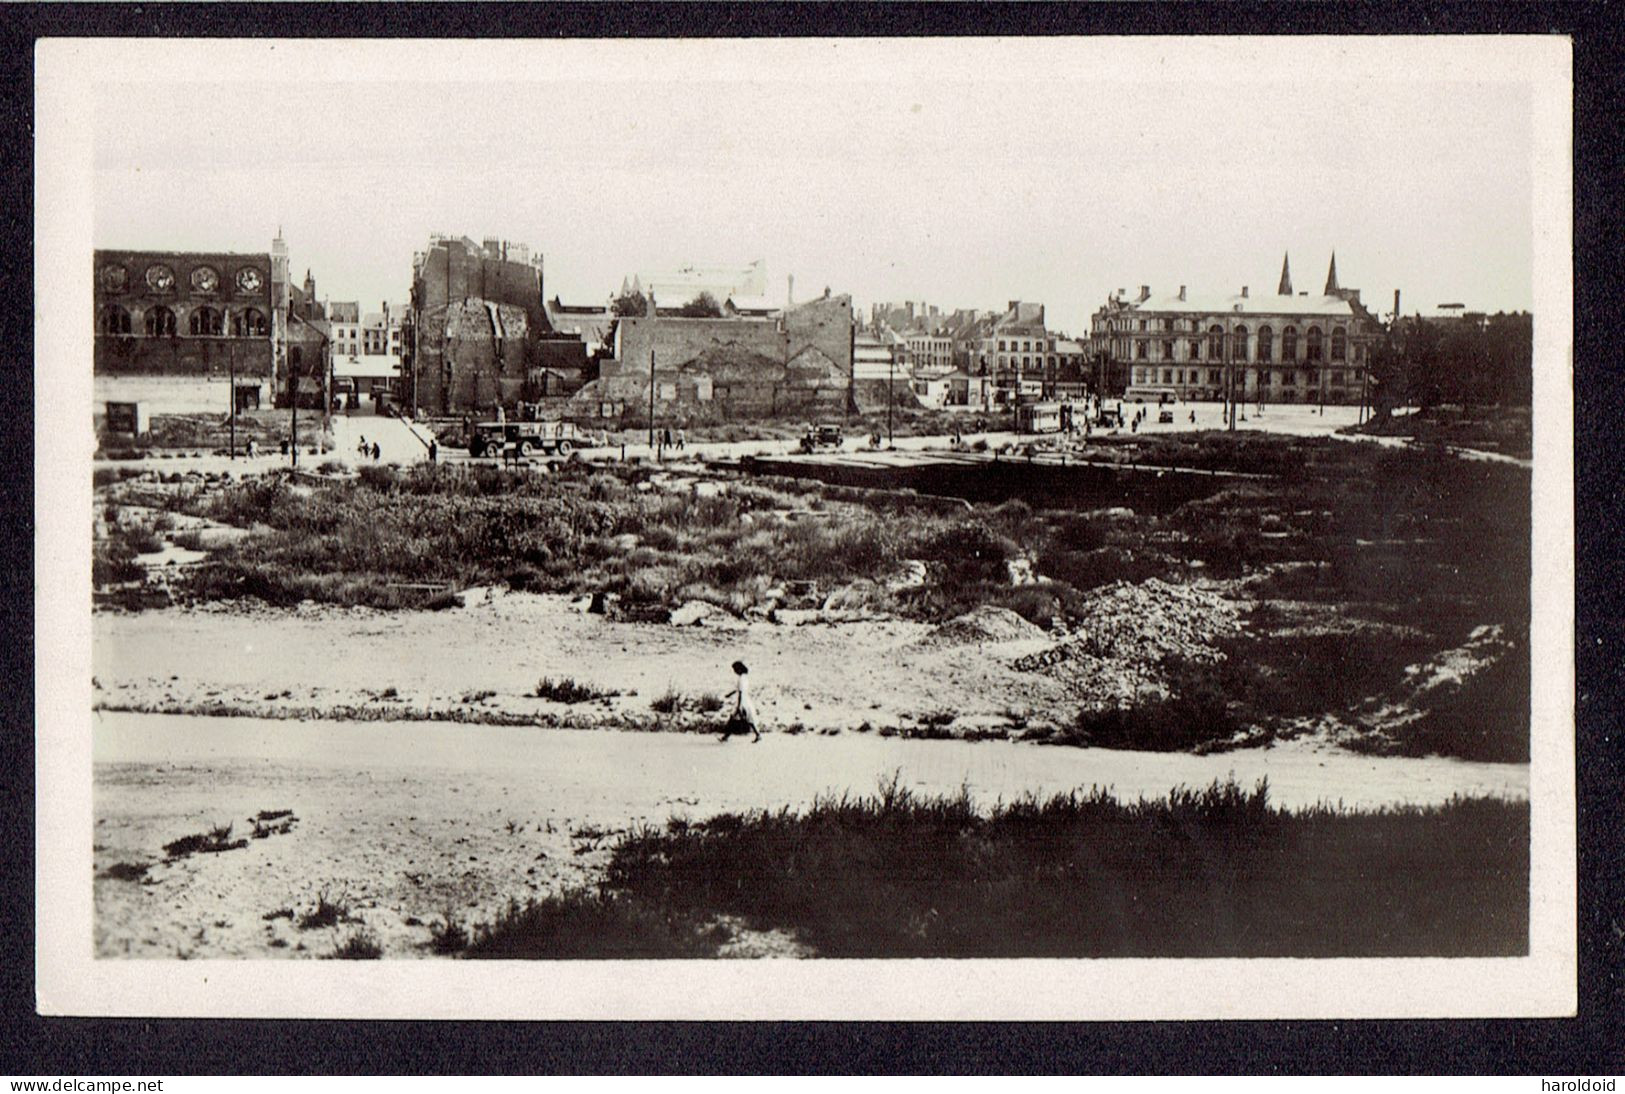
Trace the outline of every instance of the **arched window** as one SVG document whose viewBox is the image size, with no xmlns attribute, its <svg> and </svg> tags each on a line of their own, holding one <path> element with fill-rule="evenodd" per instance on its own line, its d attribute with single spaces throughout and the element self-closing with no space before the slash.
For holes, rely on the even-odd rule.
<svg viewBox="0 0 1625 1094">
<path fill-rule="evenodd" d="M 218 336 L 224 333 L 223 315 L 218 310 L 206 306 L 193 309 L 189 318 L 189 333 L 194 336 Z"/>
<path fill-rule="evenodd" d="M 1208 356 L 1210 360 L 1218 361 L 1223 359 L 1223 329 L 1221 325 L 1215 324 L 1209 328 L 1209 345 Z"/>
<path fill-rule="evenodd" d="M 1306 342 L 1306 359 L 1310 361 L 1318 361 L 1322 359 L 1323 345 L 1322 333 L 1318 327 L 1311 327 L 1308 332 Z"/>
<path fill-rule="evenodd" d="M 155 337 L 166 336 L 174 336 L 176 332 L 176 318 L 174 312 L 165 306 L 158 305 L 148 309 L 145 318 L 145 327 L 147 335 Z"/>
<path fill-rule="evenodd" d="M 1257 344 L 1257 360 L 1261 362 L 1268 362 L 1272 360 L 1273 340 L 1273 332 L 1271 327 L 1267 325 L 1261 327 L 1258 333 Z"/>
<path fill-rule="evenodd" d="M 264 313 L 254 308 L 248 308 L 234 317 L 234 334 L 239 337 L 263 337 L 267 335 L 268 329 Z"/>
<path fill-rule="evenodd" d="M 1336 327 L 1333 332 L 1331 338 L 1331 359 L 1335 361 L 1342 361 L 1346 359 L 1347 345 L 1347 338 L 1346 331 L 1341 327 Z"/>
<path fill-rule="evenodd" d="M 1234 332 L 1232 346 L 1234 360 L 1241 361 L 1247 360 L 1248 342 L 1248 329 L 1241 325 Z"/>
<path fill-rule="evenodd" d="M 114 304 L 106 307 L 103 312 L 101 328 L 102 333 L 112 335 L 127 335 L 131 333 L 132 327 L 131 315 L 128 310 L 121 306 Z"/>
<path fill-rule="evenodd" d="M 1282 340 L 1281 361 L 1286 362 L 1295 362 L 1297 358 L 1297 332 L 1295 327 L 1289 325 L 1282 331 Z"/>
</svg>

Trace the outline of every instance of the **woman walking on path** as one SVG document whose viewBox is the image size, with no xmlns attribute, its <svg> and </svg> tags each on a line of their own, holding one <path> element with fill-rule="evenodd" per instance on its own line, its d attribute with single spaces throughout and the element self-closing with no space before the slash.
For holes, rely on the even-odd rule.
<svg viewBox="0 0 1625 1094">
<path fill-rule="evenodd" d="M 736 706 L 719 739 L 725 741 L 732 735 L 750 732 L 753 736 L 753 744 L 761 739 L 753 704 L 749 698 L 748 681 L 748 668 L 742 661 L 735 661 L 732 666 L 737 678 L 736 688 L 731 694 L 736 696 Z"/>
</svg>

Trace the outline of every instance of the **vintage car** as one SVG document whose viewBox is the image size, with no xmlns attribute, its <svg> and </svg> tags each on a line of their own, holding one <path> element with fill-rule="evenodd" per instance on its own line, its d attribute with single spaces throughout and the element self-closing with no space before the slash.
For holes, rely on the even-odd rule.
<svg viewBox="0 0 1625 1094">
<path fill-rule="evenodd" d="M 803 452 L 810 453 L 820 449 L 841 449 L 844 443 L 844 438 L 838 425 L 822 424 L 808 429 L 800 439 L 799 446 Z"/>
</svg>

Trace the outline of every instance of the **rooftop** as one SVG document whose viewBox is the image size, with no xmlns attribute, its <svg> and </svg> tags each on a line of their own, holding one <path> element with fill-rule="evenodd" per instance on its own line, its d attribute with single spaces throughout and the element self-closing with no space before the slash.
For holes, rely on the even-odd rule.
<svg viewBox="0 0 1625 1094">
<path fill-rule="evenodd" d="M 1267 315 L 1353 317 L 1356 313 L 1350 301 L 1339 296 L 1305 295 L 1285 296 L 1272 293 L 1249 295 L 1187 294 L 1182 300 L 1177 293 L 1153 294 L 1142 303 L 1128 297 L 1122 301 L 1125 307 L 1140 313 L 1159 314 L 1200 314 L 1233 313 Z"/>
</svg>

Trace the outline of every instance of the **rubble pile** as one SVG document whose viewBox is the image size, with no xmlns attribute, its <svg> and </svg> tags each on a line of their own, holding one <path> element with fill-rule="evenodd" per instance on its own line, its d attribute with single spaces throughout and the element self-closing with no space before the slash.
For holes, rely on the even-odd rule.
<svg viewBox="0 0 1625 1094">
<path fill-rule="evenodd" d="M 1046 637 L 1043 629 L 1008 609 L 984 605 L 942 624 L 920 641 L 921 645 L 935 647 L 1028 641 Z"/>
<path fill-rule="evenodd" d="M 1155 663 L 1169 657 L 1216 660 L 1220 655 L 1213 645 L 1215 639 L 1236 635 L 1242 630 L 1237 606 L 1217 593 L 1191 585 L 1173 584 L 1153 578 L 1137 584 L 1121 581 L 1092 592 L 1073 627 L 1074 637 L 1069 643 L 1075 652 L 1102 659 L 1121 659 Z"/>
</svg>

